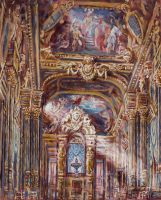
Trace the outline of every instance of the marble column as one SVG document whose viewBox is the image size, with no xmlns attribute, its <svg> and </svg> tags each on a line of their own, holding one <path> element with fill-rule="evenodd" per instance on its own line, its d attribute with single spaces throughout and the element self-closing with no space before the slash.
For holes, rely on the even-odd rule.
<svg viewBox="0 0 161 200">
<path fill-rule="evenodd" d="M 147 123 L 148 105 L 148 96 L 146 92 L 138 92 L 137 95 L 137 109 L 139 113 L 140 119 L 140 124 L 139 122 L 140 130 L 140 134 L 138 135 L 140 140 L 139 156 L 140 160 L 139 158 L 140 176 L 140 186 L 145 187 L 147 184 Z"/>
<path fill-rule="evenodd" d="M 136 114 L 135 109 L 133 112 L 133 110 L 128 113 L 128 139 L 129 143 L 128 144 L 128 160 L 129 158 L 128 165 L 128 173 L 129 181 L 129 185 L 131 188 L 135 188 L 136 184 L 136 170 L 137 166 L 136 155 L 136 142 L 135 125 L 135 118 Z"/>
<path fill-rule="evenodd" d="M 9 160 L 9 151 L 8 153 L 9 147 L 9 125 L 10 121 L 9 123 L 10 117 L 9 118 L 10 114 L 10 89 L 11 89 L 9 85 L 8 90 L 7 97 L 5 101 L 7 102 L 5 102 L 6 104 L 6 111 L 5 115 L 6 113 L 5 129 L 5 144 L 4 149 L 5 147 L 5 153 L 4 168 L 4 186 L 5 194 L 8 194 L 8 191 L 9 187 L 8 189 L 9 177 L 9 172 L 8 174 L 9 170 L 8 162 Z"/>
<path fill-rule="evenodd" d="M 13 198 L 13 192 L 14 194 L 13 188 L 14 190 L 14 185 L 13 172 L 14 174 L 13 163 L 14 147 L 14 117 L 14 106 L 15 108 L 14 101 L 15 86 L 14 84 L 10 84 L 10 106 L 9 123 L 9 138 L 8 155 L 8 167 L 9 171 L 8 174 L 9 172 L 8 178 L 9 178 L 8 182 L 9 180 L 8 186 L 9 194 L 8 198 Z"/>
<path fill-rule="evenodd" d="M 147 108 L 143 109 L 140 109 L 140 138 L 140 162 L 141 178 L 141 186 L 143 186 L 143 187 L 147 185 Z"/>
<path fill-rule="evenodd" d="M 3 105 L 3 101 L 0 101 L 0 153 L 1 151 L 0 158 L 0 172 L 1 176 L 0 181 L 0 198 L 2 198 L 3 194 L 3 160 L 4 148 L 4 144 L 3 140 L 4 142 L 3 129 L 3 125 L 4 121 L 3 117 L 4 119 L 3 113 L 3 109 L 4 109 Z"/>
<path fill-rule="evenodd" d="M 29 190 L 30 188 L 30 179 L 31 167 L 30 169 L 31 163 L 30 159 L 31 155 L 31 151 L 30 147 L 31 149 L 30 138 L 30 121 L 31 115 L 30 108 L 25 108 L 23 109 L 24 111 L 24 116 L 23 125 L 24 125 L 23 129 L 24 133 L 24 139 L 23 137 L 24 141 L 23 146 L 24 155 L 23 153 L 24 158 L 24 162 L 23 175 L 25 180 L 24 181 L 24 188 L 25 190 Z"/>
<path fill-rule="evenodd" d="M 31 136 L 32 152 L 31 156 L 31 160 L 32 178 L 33 182 L 32 183 L 32 188 L 38 190 L 40 185 L 39 175 L 40 169 L 40 121 L 41 107 L 41 103 L 42 91 L 36 90 L 35 89 L 32 93 L 32 113 L 33 111 L 32 119 Z"/>
<path fill-rule="evenodd" d="M 63 190 L 64 178 L 66 166 L 65 164 L 66 162 L 66 150 L 64 146 L 65 145 L 64 138 L 59 138 L 58 156 L 58 186 L 57 184 L 58 190 L 58 200 L 62 200 L 63 198 L 63 192 L 64 192 Z"/>
<path fill-rule="evenodd" d="M 30 184 L 31 166 L 31 158 L 30 160 L 31 154 L 31 142 L 30 144 L 31 139 L 30 135 L 31 131 L 30 129 L 31 121 L 31 90 L 29 89 L 22 89 L 20 92 L 20 101 L 23 115 L 23 119 L 22 121 L 23 125 L 22 129 L 23 135 L 21 132 L 23 143 L 22 150 L 23 168 L 23 176 L 24 178 L 23 183 L 23 187 L 25 190 L 29 190 L 30 188 Z"/>
<path fill-rule="evenodd" d="M 93 146 L 89 146 L 88 144 L 86 151 L 86 167 L 87 167 L 86 171 L 86 175 L 88 180 L 87 184 L 88 186 L 87 185 L 88 189 L 88 200 L 93 200 L 94 196 L 93 197 L 94 191 L 94 162 L 95 152 Z"/>
</svg>

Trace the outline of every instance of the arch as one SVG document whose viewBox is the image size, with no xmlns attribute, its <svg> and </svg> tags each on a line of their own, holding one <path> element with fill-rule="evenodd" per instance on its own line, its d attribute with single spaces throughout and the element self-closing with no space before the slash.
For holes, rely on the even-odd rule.
<svg viewBox="0 0 161 200">
<path fill-rule="evenodd" d="M 100 80 L 106 82 L 112 83 L 120 92 L 123 98 L 125 92 L 127 88 L 127 84 L 128 84 L 126 79 L 120 75 L 117 75 L 117 77 L 108 77 L 108 79 L 99 78 L 96 80 Z M 55 79 L 64 78 L 79 78 L 76 76 L 70 76 L 65 73 L 58 73 L 60 74 L 55 74 L 48 77 L 44 80 L 42 86 L 41 85 L 42 90 L 46 91 L 45 90 L 45 88 L 48 88 L 49 91 L 49 88 L 52 88 L 53 82 Z M 118 79 L 121 77 L 122 77 L 122 80 Z"/>
</svg>

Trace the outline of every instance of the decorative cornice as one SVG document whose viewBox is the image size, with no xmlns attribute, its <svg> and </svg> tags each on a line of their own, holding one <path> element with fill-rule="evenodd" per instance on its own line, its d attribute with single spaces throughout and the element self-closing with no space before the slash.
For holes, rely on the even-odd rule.
<svg viewBox="0 0 161 200">
<path fill-rule="evenodd" d="M 37 90 L 32 91 L 31 89 L 21 89 L 20 94 L 20 102 L 21 106 L 26 118 L 29 118 L 32 112 L 33 112 L 33 115 L 35 119 L 39 119 L 38 118 L 41 112 L 41 103 L 42 95 L 42 91 L 35 91 Z"/>
<path fill-rule="evenodd" d="M 36 83 L 35 68 L 34 57 L 33 42 L 32 26 L 32 16 L 30 4 L 28 4 L 27 11 L 28 27 L 28 31 L 29 47 L 29 63 L 32 74 L 32 87 L 35 88 L 36 88 Z"/>
</svg>

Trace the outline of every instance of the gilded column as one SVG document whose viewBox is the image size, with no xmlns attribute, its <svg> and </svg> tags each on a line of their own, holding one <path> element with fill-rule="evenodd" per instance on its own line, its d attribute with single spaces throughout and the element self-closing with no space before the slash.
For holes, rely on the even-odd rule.
<svg viewBox="0 0 161 200">
<path fill-rule="evenodd" d="M 94 163 L 95 151 L 93 147 L 94 146 L 89 146 L 88 144 L 86 152 L 86 164 L 87 168 L 86 171 L 87 169 L 86 173 L 88 181 L 88 182 L 87 185 L 88 183 L 87 189 L 88 187 L 88 200 L 93 200 L 94 196 L 93 197 L 94 193 L 94 181 L 93 183 L 94 179 Z"/>
<path fill-rule="evenodd" d="M 3 160 L 4 148 L 4 144 L 3 139 L 4 141 L 3 128 L 3 124 L 4 122 L 3 117 L 4 119 L 3 112 L 3 108 L 4 110 L 3 104 L 3 100 L 2 102 L 0 98 L 0 153 L 1 151 L 0 158 L 0 172 L 1 176 L 0 181 L 0 198 L 2 198 L 3 194 Z"/>
<path fill-rule="evenodd" d="M 126 106 L 125 104 L 126 111 L 128 115 L 128 184 L 130 188 L 135 188 L 136 186 L 136 174 L 137 162 L 136 158 L 137 154 L 136 149 L 136 129 L 135 125 L 136 127 L 135 121 L 136 123 L 135 117 L 136 119 L 136 93 L 134 92 L 130 92 L 127 94 L 126 101 Z"/>
<path fill-rule="evenodd" d="M 25 191 L 30 189 L 30 177 L 31 173 L 30 169 L 31 163 L 30 157 L 31 157 L 30 133 L 30 129 L 31 111 L 31 90 L 29 89 L 24 89 L 20 91 L 20 101 L 23 113 L 24 118 L 23 119 L 22 124 L 23 122 L 23 133 L 20 134 L 23 135 L 23 147 L 22 151 L 23 155 L 22 154 L 23 164 L 23 176 L 24 178 L 23 183 Z"/>
<path fill-rule="evenodd" d="M 66 150 L 64 146 L 65 145 L 64 140 L 64 138 L 59 138 L 58 156 L 58 186 L 57 184 L 58 190 L 58 200 L 62 200 L 63 198 L 63 191 L 64 179 L 65 171 L 66 165 L 65 167 L 66 159 L 65 161 L 66 155 Z"/>
<path fill-rule="evenodd" d="M 146 186 L 147 184 L 147 108 L 140 110 L 140 161 L 141 177 L 141 186 Z"/>
<path fill-rule="evenodd" d="M 32 110 L 33 114 L 32 123 L 32 129 L 31 133 L 32 137 L 31 139 L 32 149 L 31 160 L 32 178 L 33 182 L 32 183 L 32 188 L 34 189 L 38 189 L 39 187 L 39 179 L 40 161 L 40 120 L 41 106 L 41 102 L 42 92 L 40 91 L 33 91 L 32 96 Z"/>
<path fill-rule="evenodd" d="M 96 141 L 95 128 L 94 130 L 92 126 L 92 132 L 87 131 L 85 137 L 86 135 L 86 145 L 87 143 L 86 150 L 86 174 L 87 180 L 86 184 L 87 184 L 86 186 L 88 191 L 87 196 L 88 196 L 87 199 L 89 200 L 93 200 L 94 198 L 94 173 L 95 165 L 96 149 Z"/>
<path fill-rule="evenodd" d="M 140 158 L 139 163 L 140 161 L 140 166 L 141 182 L 140 182 L 142 187 L 146 186 L 147 184 L 147 122 L 148 106 L 148 102 L 147 93 L 143 92 L 139 92 L 138 94 L 137 101 L 138 110 L 140 115 L 140 152 L 139 154 Z"/>
<path fill-rule="evenodd" d="M 23 154 L 24 158 L 24 173 L 23 175 L 25 179 L 24 182 L 24 189 L 29 190 L 30 188 L 30 172 L 31 174 L 30 167 L 31 164 L 30 161 L 31 152 L 30 147 L 31 149 L 30 142 L 30 123 L 31 113 L 30 108 L 27 107 L 23 109 L 24 115 L 23 126 L 24 124 L 23 128 L 24 134 L 24 141 L 23 145 L 24 144 L 23 148 L 24 152 Z"/>
<path fill-rule="evenodd" d="M 131 187 L 135 187 L 136 185 L 136 166 L 137 168 L 136 161 L 136 145 L 135 124 L 135 120 L 136 112 L 134 111 L 130 111 L 128 114 L 128 142 L 129 140 L 128 147 L 128 160 L 129 158 L 128 165 L 128 170 L 129 182 L 129 186 Z"/>
</svg>

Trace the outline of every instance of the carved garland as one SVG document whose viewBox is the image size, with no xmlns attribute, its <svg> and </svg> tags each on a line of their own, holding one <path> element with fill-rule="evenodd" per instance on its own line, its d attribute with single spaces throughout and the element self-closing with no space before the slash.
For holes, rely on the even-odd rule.
<svg viewBox="0 0 161 200">
<path fill-rule="evenodd" d="M 127 66 L 125 65 L 113 63 L 110 64 L 106 63 L 102 63 L 100 64 L 95 62 L 95 58 L 94 57 L 86 56 L 82 59 L 84 60 L 80 63 L 79 61 L 79 63 L 71 61 L 71 62 L 67 64 L 66 62 L 60 61 L 57 65 L 57 67 L 60 67 L 67 71 L 67 74 L 70 75 L 81 75 L 82 78 L 87 81 L 92 80 L 97 76 L 98 77 L 103 77 L 106 81 L 108 77 L 108 72 L 113 71 L 111 72 L 122 71 L 126 70 Z"/>
</svg>

